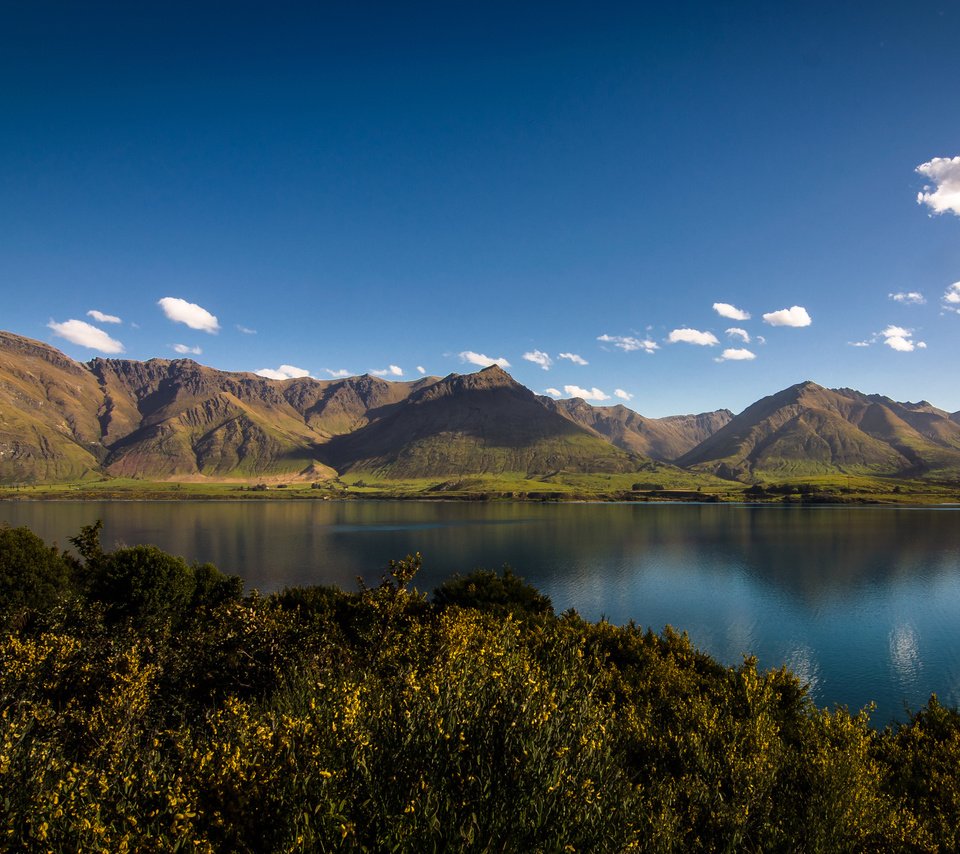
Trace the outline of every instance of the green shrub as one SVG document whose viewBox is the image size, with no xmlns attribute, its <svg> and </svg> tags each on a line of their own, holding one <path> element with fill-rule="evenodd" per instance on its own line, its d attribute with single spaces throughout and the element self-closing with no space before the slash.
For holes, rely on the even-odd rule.
<svg viewBox="0 0 960 854">
<path fill-rule="evenodd" d="M 51 607 L 62 597 L 73 591 L 72 573 L 75 566 L 54 547 L 49 547 L 31 531 L 24 527 L 12 528 L 4 526 L 0 528 L 0 614 L 9 614 L 23 608 L 41 609 Z"/>
<path fill-rule="evenodd" d="M 456 575 L 439 586 L 433 591 L 433 602 L 441 608 L 455 606 L 485 611 L 503 616 L 509 614 L 515 617 L 553 615 L 553 606 L 549 597 L 541 593 L 514 574 L 510 567 L 505 566 L 500 574 L 487 570 L 477 570 L 466 575 Z"/>
</svg>

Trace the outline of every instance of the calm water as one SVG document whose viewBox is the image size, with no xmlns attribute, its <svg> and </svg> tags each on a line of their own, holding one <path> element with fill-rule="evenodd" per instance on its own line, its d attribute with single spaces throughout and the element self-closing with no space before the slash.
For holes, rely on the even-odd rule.
<svg viewBox="0 0 960 854">
<path fill-rule="evenodd" d="M 266 593 L 288 585 L 324 583 L 355 589 L 357 575 L 375 583 L 388 559 L 420 550 L 426 563 L 417 585 L 427 591 L 454 572 L 509 565 L 551 598 L 558 611 L 573 607 L 586 617 L 635 622 L 658 630 L 667 624 L 686 630 L 697 645 L 730 665 L 753 653 L 765 668 L 786 663 L 809 683 L 820 704 L 843 703 L 857 708 L 874 699 L 877 725 L 903 715 L 904 703 L 917 708 L 935 691 L 943 701 L 960 705 L 960 508 L 914 509 L 696 505 L 565 505 L 270 501 L 254 502 L 0 503 L 0 522 L 26 526 L 61 546 L 84 525 L 103 518 L 105 545 L 151 543 L 192 560 L 210 561 Z"/>
</svg>

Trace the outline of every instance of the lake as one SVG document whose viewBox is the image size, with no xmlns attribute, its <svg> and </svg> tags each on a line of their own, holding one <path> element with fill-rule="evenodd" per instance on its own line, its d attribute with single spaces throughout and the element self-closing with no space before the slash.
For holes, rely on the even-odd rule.
<svg viewBox="0 0 960 854">
<path fill-rule="evenodd" d="M 191 560 L 211 562 L 266 593 L 289 585 L 334 584 L 353 591 L 358 576 L 375 584 L 389 559 L 420 551 L 425 559 L 417 587 L 428 591 L 453 573 L 508 565 L 551 598 L 557 611 L 574 608 L 587 618 L 636 623 L 659 631 L 666 623 L 688 632 L 695 644 L 727 664 L 738 664 L 744 655 L 755 654 L 764 668 L 787 664 L 808 683 L 820 705 L 843 703 L 855 709 L 875 700 L 874 724 L 881 725 L 924 703 L 933 691 L 945 702 L 960 705 L 960 508 L 813 507 L 665 504 L 573 504 L 269 501 L 231 502 L 0 502 L 0 522 L 28 526 L 48 541 L 62 545 L 84 525 L 103 519 L 105 545 L 152 543 Z"/>
</svg>

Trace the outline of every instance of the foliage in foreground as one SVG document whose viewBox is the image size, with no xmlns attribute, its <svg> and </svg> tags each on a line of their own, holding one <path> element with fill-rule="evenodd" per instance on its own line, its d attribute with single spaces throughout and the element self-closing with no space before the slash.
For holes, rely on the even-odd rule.
<svg viewBox="0 0 960 854">
<path fill-rule="evenodd" d="M 449 581 L 429 601 L 411 587 L 420 556 L 392 563 L 380 586 L 354 593 L 319 587 L 243 597 L 238 581 L 147 547 L 101 552 L 95 527 L 73 540 L 83 560 L 49 549 L 25 529 L 0 529 L 0 805 L 0 848 L 33 851 L 438 851 L 947 851 L 960 849 L 960 715 L 933 700 L 906 723 L 877 733 L 865 714 L 818 710 L 788 671 L 759 672 L 751 659 L 738 668 L 723 668 L 669 628 L 662 635 L 552 613 L 548 600 L 510 574 L 481 573 Z"/>
</svg>

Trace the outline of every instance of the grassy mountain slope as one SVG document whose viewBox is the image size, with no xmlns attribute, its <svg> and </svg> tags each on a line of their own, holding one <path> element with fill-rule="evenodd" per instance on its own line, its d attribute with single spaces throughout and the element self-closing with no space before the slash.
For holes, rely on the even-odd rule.
<svg viewBox="0 0 960 854">
<path fill-rule="evenodd" d="M 960 468 L 960 432 L 947 415 L 927 404 L 901 404 L 880 396 L 868 396 L 848 389 L 830 390 L 806 381 L 756 402 L 690 452 L 678 459 L 676 464 L 741 480 L 754 477 L 783 478 L 835 473 L 915 476 Z"/>
<path fill-rule="evenodd" d="M 545 408 L 535 395 L 494 365 L 469 376 L 453 374 L 414 393 L 404 404 L 359 431 L 333 439 L 326 447 L 328 462 L 342 471 L 371 471 L 391 477 L 446 476 L 515 472 L 544 474 L 561 470 L 577 471 L 622 472 L 634 470 L 640 461 L 564 417 Z"/>
<path fill-rule="evenodd" d="M 81 478 L 97 470 L 103 455 L 97 411 L 100 395 L 97 383 L 85 367 L 45 344 L 0 331 L 0 480 L 8 482 L 46 482 Z"/>
<path fill-rule="evenodd" d="M 546 397 L 539 397 L 543 405 L 626 451 L 662 461 L 672 461 L 687 453 L 727 423 L 734 415 L 728 410 L 692 415 L 673 416 L 659 419 L 647 418 L 622 405 L 595 408 L 580 398 L 557 400 Z"/>
<path fill-rule="evenodd" d="M 437 382 L 436 378 L 428 377 L 412 382 L 389 382 L 367 375 L 333 381 L 320 381 L 308 379 L 297 379 L 285 382 L 282 393 L 287 401 L 303 418 L 310 428 L 324 438 L 352 432 L 383 416 L 415 392 Z"/>
</svg>

